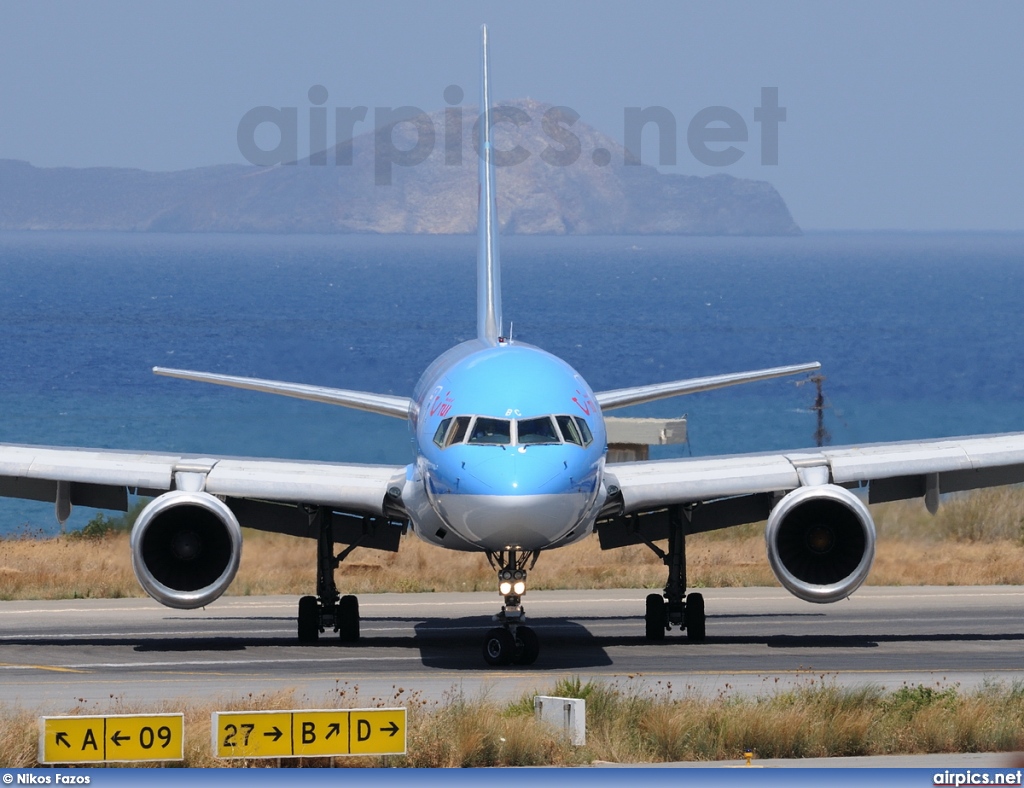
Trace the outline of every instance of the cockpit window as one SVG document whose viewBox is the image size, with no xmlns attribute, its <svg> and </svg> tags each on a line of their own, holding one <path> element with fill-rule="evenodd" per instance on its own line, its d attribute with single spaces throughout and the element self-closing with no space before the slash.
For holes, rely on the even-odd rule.
<svg viewBox="0 0 1024 788">
<path fill-rule="evenodd" d="M 593 436 L 587 422 L 582 417 L 576 416 L 575 421 L 579 428 L 583 439 L 583 446 L 589 446 L 593 441 Z"/>
<path fill-rule="evenodd" d="M 455 418 L 455 423 L 444 446 L 450 446 L 458 443 L 462 443 L 466 437 L 471 419 L 469 416 L 460 416 Z"/>
<path fill-rule="evenodd" d="M 435 444 L 442 448 L 446 448 L 454 444 L 463 442 L 467 433 L 471 418 L 468 416 L 460 416 L 455 418 L 449 417 L 441 421 L 435 433 L 433 440 Z"/>
<path fill-rule="evenodd" d="M 480 445 L 510 445 L 512 441 L 512 424 L 511 420 L 480 416 L 459 416 L 445 418 L 440 422 L 433 438 L 434 443 L 442 448 L 464 443 Z M 593 443 L 593 436 L 584 418 L 565 415 L 554 415 L 519 420 L 515 423 L 517 444 L 521 446 L 565 443 L 585 447 Z"/>
<path fill-rule="evenodd" d="M 511 443 L 511 423 L 507 420 L 484 417 L 477 417 L 467 443 L 474 444 L 506 445 Z"/>
<path fill-rule="evenodd" d="M 453 419 L 450 417 L 441 421 L 433 438 L 433 441 L 437 446 L 442 448 L 446 446 L 445 437 Z"/>
<path fill-rule="evenodd" d="M 522 445 L 533 444 L 557 444 L 561 442 L 551 418 L 546 416 L 538 418 L 519 420 L 517 424 L 518 434 L 518 443 Z"/>
<path fill-rule="evenodd" d="M 571 443 L 582 446 L 583 442 L 578 428 L 572 416 L 555 416 L 555 418 L 561 431 L 562 436 L 566 443 Z"/>
</svg>

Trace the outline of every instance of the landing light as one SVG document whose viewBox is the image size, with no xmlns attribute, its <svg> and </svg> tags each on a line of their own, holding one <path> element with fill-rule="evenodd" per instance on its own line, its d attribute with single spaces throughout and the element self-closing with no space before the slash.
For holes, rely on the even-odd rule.
<svg viewBox="0 0 1024 788">
<path fill-rule="evenodd" d="M 518 596 L 525 593 L 525 580 L 528 573 L 522 569 L 512 569 L 506 568 L 498 572 L 499 586 L 499 593 L 504 596 L 508 596 L 514 592 Z"/>
</svg>

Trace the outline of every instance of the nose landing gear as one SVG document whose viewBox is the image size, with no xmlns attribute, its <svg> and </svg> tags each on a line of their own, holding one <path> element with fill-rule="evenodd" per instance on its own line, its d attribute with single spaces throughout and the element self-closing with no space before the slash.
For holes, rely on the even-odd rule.
<svg viewBox="0 0 1024 788">
<path fill-rule="evenodd" d="M 499 613 L 491 619 L 500 625 L 490 630 L 485 637 L 483 647 L 483 656 L 488 665 L 501 666 L 510 664 L 525 665 L 533 664 L 539 655 L 539 641 L 534 631 L 524 624 L 525 612 L 520 599 L 525 592 L 527 575 L 535 564 L 540 551 L 520 551 L 512 549 L 488 553 L 488 560 L 497 571 L 499 592 L 504 598 L 504 603 Z"/>
</svg>

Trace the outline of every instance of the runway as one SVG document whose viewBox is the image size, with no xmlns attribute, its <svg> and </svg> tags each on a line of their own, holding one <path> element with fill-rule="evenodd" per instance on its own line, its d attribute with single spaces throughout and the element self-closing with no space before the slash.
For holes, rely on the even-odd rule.
<svg viewBox="0 0 1024 788">
<path fill-rule="evenodd" d="M 825 607 L 799 601 L 779 588 L 706 589 L 707 642 L 693 645 L 674 632 L 659 644 L 643 639 L 644 590 L 530 592 L 523 600 L 531 623 L 542 641 L 538 663 L 528 668 L 487 668 L 480 654 L 482 638 L 501 602 L 495 593 L 386 594 L 361 596 L 362 640 L 346 647 L 327 634 L 315 645 L 297 644 L 295 597 L 227 597 L 202 610 L 174 611 L 149 600 L 80 600 L 0 602 L 0 702 L 54 713 L 75 708 L 101 710 L 161 702 L 204 701 L 291 690 L 302 705 L 335 704 L 343 692 L 345 701 L 396 700 L 399 704 L 415 692 L 425 699 L 440 699 L 453 692 L 503 699 L 550 688 L 562 676 L 651 685 L 672 693 L 763 692 L 815 680 L 896 687 L 905 682 L 976 687 L 986 680 L 1024 681 L 1024 587 L 862 588 L 852 599 Z"/>
</svg>

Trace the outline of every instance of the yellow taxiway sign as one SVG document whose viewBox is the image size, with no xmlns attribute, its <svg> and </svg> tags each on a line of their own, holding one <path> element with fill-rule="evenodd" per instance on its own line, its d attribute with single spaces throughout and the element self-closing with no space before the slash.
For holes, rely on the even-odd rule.
<svg viewBox="0 0 1024 788">
<path fill-rule="evenodd" d="M 213 712 L 211 730 L 213 750 L 217 758 L 272 758 L 287 757 L 402 754 L 406 753 L 406 708 L 382 709 L 306 710 L 251 712 Z"/>
<path fill-rule="evenodd" d="M 183 715 L 179 714 L 41 717 L 39 725 L 40 734 L 38 754 L 40 763 L 78 763 L 101 762 L 166 761 L 183 760 Z"/>
</svg>

